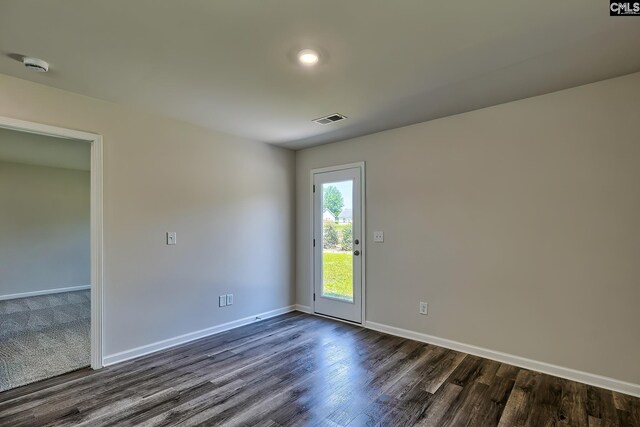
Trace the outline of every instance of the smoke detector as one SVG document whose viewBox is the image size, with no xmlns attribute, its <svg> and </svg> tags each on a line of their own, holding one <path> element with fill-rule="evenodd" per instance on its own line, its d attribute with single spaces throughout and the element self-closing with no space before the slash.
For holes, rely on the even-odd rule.
<svg viewBox="0 0 640 427">
<path fill-rule="evenodd" d="M 49 65 L 46 61 L 36 58 L 28 57 L 24 57 L 22 61 L 25 67 L 30 70 L 38 72 L 47 72 L 49 69 Z"/>
<path fill-rule="evenodd" d="M 312 120 L 314 122 L 324 125 L 340 121 L 346 119 L 347 117 L 343 115 L 336 113 L 330 115 L 319 118 Z"/>
</svg>

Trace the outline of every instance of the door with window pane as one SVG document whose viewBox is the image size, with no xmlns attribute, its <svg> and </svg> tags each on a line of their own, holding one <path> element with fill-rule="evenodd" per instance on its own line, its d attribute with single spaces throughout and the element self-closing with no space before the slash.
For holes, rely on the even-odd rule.
<svg viewBox="0 0 640 427">
<path fill-rule="evenodd" d="M 362 263 L 363 251 L 361 221 L 362 190 L 361 192 L 362 170 L 361 166 L 315 173 L 313 177 L 314 205 L 314 248 L 314 312 L 358 323 L 362 323 Z"/>
</svg>

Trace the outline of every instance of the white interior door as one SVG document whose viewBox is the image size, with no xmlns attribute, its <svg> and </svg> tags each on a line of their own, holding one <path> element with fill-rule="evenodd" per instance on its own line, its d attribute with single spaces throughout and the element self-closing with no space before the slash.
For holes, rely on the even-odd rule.
<svg viewBox="0 0 640 427">
<path fill-rule="evenodd" d="M 362 324 L 362 300 L 363 296 L 362 275 L 363 258 L 362 207 L 362 186 L 363 168 L 359 166 L 342 169 L 313 173 L 313 219 L 314 301 L 314 312 Z"/>
</svg>

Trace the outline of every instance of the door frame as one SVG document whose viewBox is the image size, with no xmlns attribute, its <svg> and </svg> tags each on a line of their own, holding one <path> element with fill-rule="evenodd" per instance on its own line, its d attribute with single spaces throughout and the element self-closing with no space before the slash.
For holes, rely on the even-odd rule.
<svg viewBox="0 0 640 427">
<path fill-rule="evenodd" d="M 103 367 L 103 155 L 102 136 L 97 134 L 11 118 L 0 116 L 0 128 L 61 138 L 81 140 L 91 144 L 90 187 L 91 282 L 91 369 L 99 369 Z"/>
<path fill-rule="evenodd" d="M 361 308 L 362 312 L 361 323 L 357 323 L 344 320 L 344 322 L 351 324 L 359 324 L 364 325 L 366 321 L 366 254 L 367 256 L 366 237 L 366 186 L 365 161 L 326 167 L 311 169 L 309 190 L 310 194 L 310 256 L 310 285 L 311 313 L 318 316 L 329 317 L 315 312 L 315 302 L 313 298 L 315 274 L 315 265 L 313 239 L 314 239 L 314 195 L 313 191 L 314 179 L 314 175 L 320 173 L 331 172 L 354 168 L 360 168 L 361 174 L 361 243 L 361 260 L 362 270 L 361 274 L 362 288 Z M 330 319 L 341 320 L 333 317 Z"/>
</svg>

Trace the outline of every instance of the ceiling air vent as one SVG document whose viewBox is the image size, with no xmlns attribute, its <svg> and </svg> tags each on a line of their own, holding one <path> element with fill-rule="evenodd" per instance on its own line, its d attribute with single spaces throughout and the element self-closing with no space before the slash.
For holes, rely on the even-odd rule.
<svg viewBox="0 0 640 427">
<path fill-rule="evenodd" d="M 314 122 L 324 125 L 340 121 L 346 119 L 347 117 L 337 113 L 335 113 L 330 115 L 319 118 L 312 120 Z"/>
</svg>

